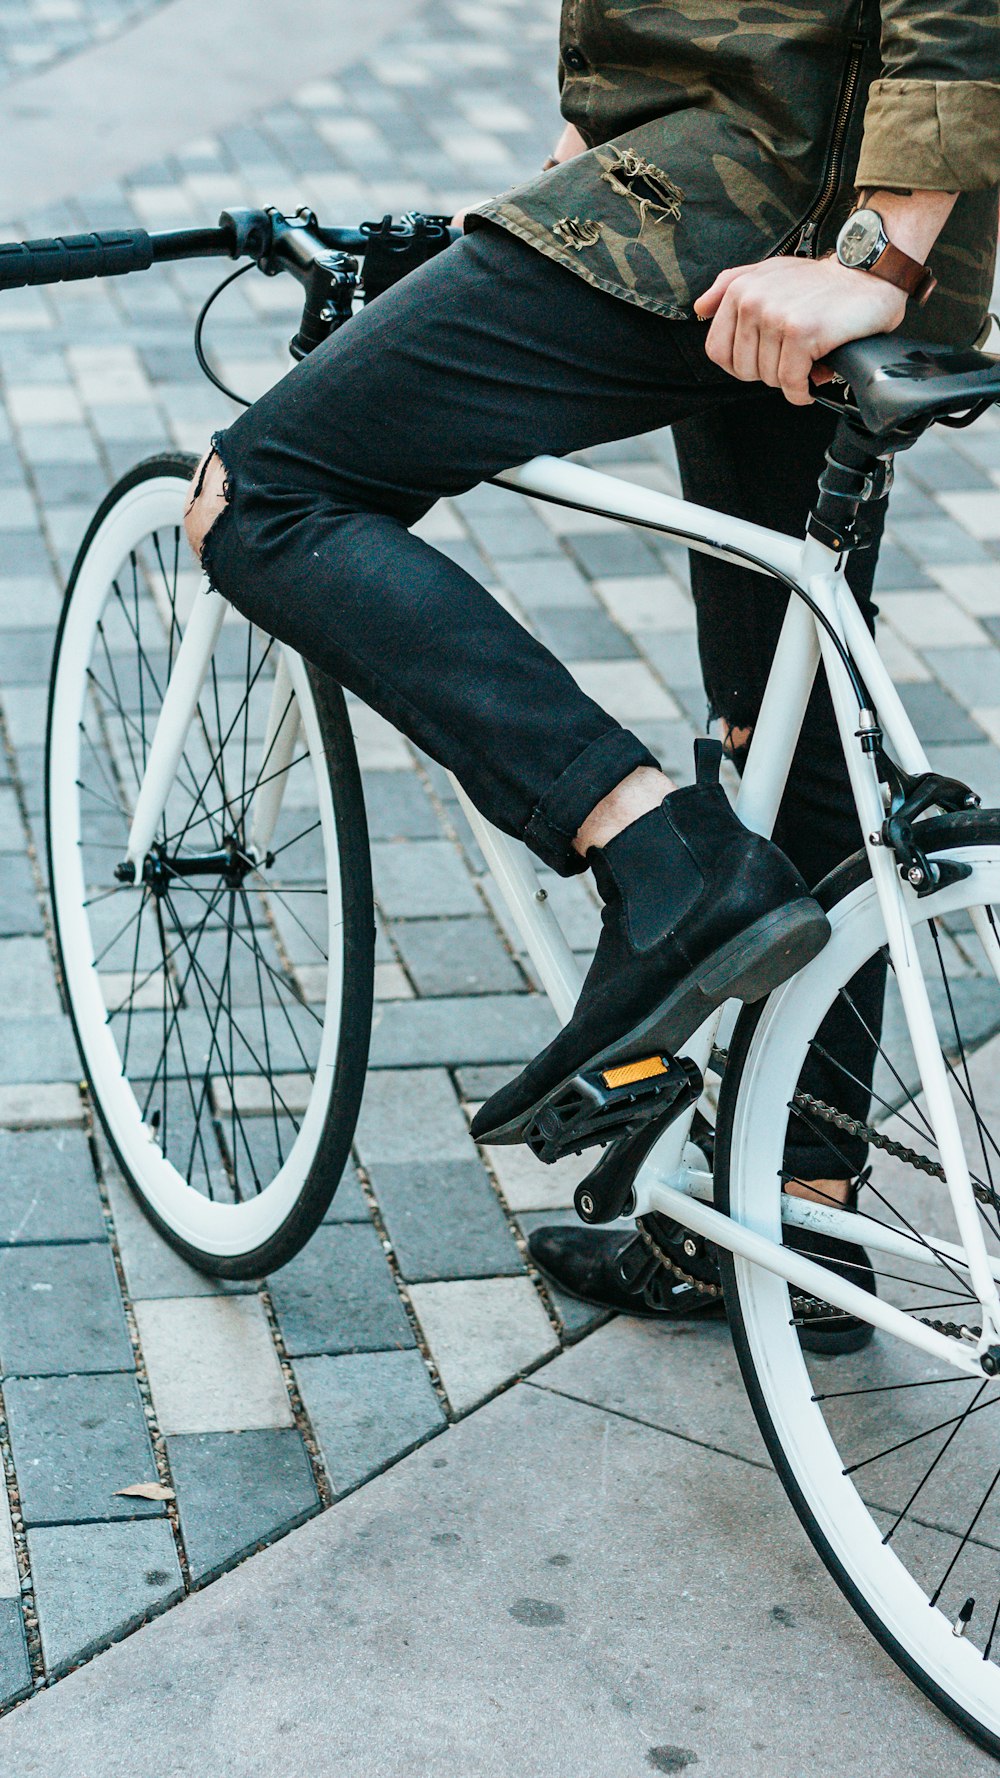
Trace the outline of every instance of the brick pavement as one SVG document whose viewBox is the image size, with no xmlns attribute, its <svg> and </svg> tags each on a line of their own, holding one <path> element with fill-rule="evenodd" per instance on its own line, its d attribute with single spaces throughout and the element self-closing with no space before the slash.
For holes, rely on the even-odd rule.
<svg viewBox="0 0 1000 1778">
<path fill-rule="evenodd" d="M 59 59 L 76 53 L 96 42 L 113 36 L 125 26 L 135 22 L 165 0 L 0 0 L 0 86 L 25 74 L 37 72 Z"/>
<path fill-rule="evenodd" d="M 145 1224 L 92 1125 L 52 967 L 40 870 L 41 745 L 48 661 L 60 587 L 93 507 L 117 473 L 168 443 L 197 451 L 229 405 L 198 377 L 189 340 L 192 314 L 219 271 L 188 265 L 117 283 L 4 295 L 0 309 L 0 692 L 5 748 L 0 770 L 0 1444 L 8 1487 L 0 1492 L 0 1697 L 11 1702 L 366 1479 L 586 1331 L 595 1318 L 547 1292 L 527 1264 L 523 1236 L 545 1216 L 566 1215 L 582 1162 L 544 1170 L 524 1151 L 471 1151 L 466 1132 L 470 1108 L 551 1030 L 551 1019 L 443 775 L 361 705 L 352 705 L 370 815 L 379 917 L 376 1024 L 369 1081 L 352 1164 L 325 1224 L 299 1259 L 261 1287 L 222 1287 L 187 1268 Z M 30 218 L 30 231 L 136 222 L 155 227 L 208 219 L 232 202 L 312 203 L 329 220 L 474 201 L 536 165 L 553 135 L 552 2 L 434 3 L 350 78 L 311 81 L 294 100 L 48 216 Z M 639 729 L 671 771 L 689 776 L 691 737 L 704 718 L 685 558 L 674 546 L 487 487 L 434 509 L 422 532 L 474 572 L 567 659 L 582 684 Z M 990 417 L 965 433 L 928 439 L 902 463 L 880 575 L 884 649 L 935 758 L 1000 802 L 1000 426 Z M 227 296 L 211 322 L 210 346 L 229 381 L 255 394 L 283 370 L 295 292 L 248 277 Z M 589 460 L 654 487 L 677 487 L 670 438 L 660 434 L 590 452 Z M 545 879 L 553 902 L 582 957 L 593 943 L 598 908 L 585 883 Z M 117 1495 L 115 1489 L 157 1477 L 177 1495 L 166 1504 Z M 29 231 L 11 218 L 0 239 Z"/>
</svg>

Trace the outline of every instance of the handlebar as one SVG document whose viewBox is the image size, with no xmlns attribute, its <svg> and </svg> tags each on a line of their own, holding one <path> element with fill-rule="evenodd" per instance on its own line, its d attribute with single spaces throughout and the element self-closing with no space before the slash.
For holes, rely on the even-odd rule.
<svg viewBox="0 0 1000 1778">
<path fill-rule="evenodd" d="M 0 290 L 122 275 L 147 269 L 153 264 L 207 257 L 254 258 L 264 273 L 291 272 L 305 284 L 316 261 L 326 254 L 370 255 L 381 263 L 377 277 L 381 289 L 413 264 L 455 238 L 447 217 L 404 217 L 398 225 L 389 217 L 354 228 L 322 228 L 312 212 L 302 210 L 290 219 L 273 210 L 234 209 L 223 213 L 218 225 L 148 234 L 144 229 L 116 230 L 0 244 Z"/>
</svg>

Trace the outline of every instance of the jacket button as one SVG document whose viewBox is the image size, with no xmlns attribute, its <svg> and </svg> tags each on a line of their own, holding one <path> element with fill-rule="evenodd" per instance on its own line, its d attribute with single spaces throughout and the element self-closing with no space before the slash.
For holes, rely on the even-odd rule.
<svg viewBox="0 0 1000 1778">
<path fill-rule="evenodd" d="M 565 66 L 572 72 L 583 72 L 587 67 L 587 60 L 578 46 L 574 45 L 567 45 L 562 52 L 562 59 Z"/>
</svg>

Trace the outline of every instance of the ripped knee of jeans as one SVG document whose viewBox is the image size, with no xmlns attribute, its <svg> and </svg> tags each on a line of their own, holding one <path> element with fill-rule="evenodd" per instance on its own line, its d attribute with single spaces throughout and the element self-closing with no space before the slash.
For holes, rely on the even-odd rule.
<svg viewBox="0 0 1000 1778">
<path fill-rule="evenodd" d="M 185 531 L 193 552 L 202 565 L 213 584 L 209 558 L 211 545 L 220 520 L 232 503 L 232 482 L 219 448 L 219 435 L 215 435 L 193 479 L 185 513 Z"/>
<path fill-rule="evenodd" d="M 752 724 L 743 726 L 731 723 L 723 717 L 721 723 L 723 748 L 728 757 L 732 760 L 741 776 L 745 768 L 754 729 Z"/>
</svg>

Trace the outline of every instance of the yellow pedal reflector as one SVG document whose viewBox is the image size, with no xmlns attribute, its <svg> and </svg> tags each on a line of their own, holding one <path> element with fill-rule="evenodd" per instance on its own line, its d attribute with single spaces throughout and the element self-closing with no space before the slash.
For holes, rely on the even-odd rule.
<svg viewBox="0 0 1000 1778">
<path fill-rule="evenodd" d="M 609 1069 L 601 1074 L 606 1087 L 615 1088 L 635 1083 L 669 1072 L 667 1065 L 659 1055 Z"/>
</svg>

